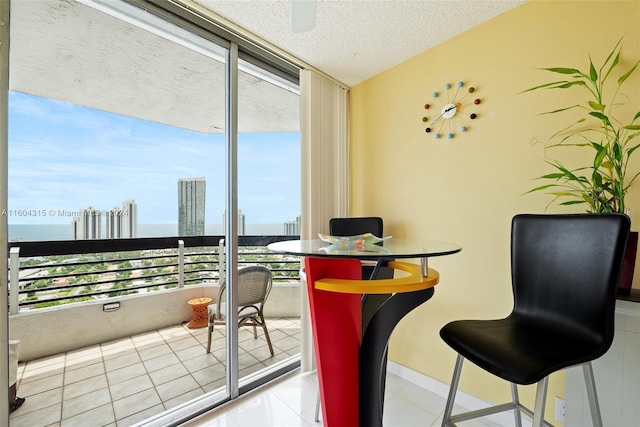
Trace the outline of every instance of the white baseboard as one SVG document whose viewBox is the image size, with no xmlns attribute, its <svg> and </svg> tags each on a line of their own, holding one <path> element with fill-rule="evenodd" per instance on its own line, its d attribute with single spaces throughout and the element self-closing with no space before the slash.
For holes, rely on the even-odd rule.
<svg viewBox="0 0 640 427">
<path fill-rule="evenodd" d="M 449 384 L 440 381 L 404 366 L 394 361 L 388 360 L 387 365 L 387 371 L 403 379 L 440 396 L 447 400 L 449 390 Z M 458 389 L 454 402 L 470 411 L 485 408 L 496 404 L 485 401 Z M 514 423 L 514 416 L 512 412 L 504 412 L 491 415 L 486 418 L 502 426 L 512 426 Z M 531 420 L 525 416 L 522 420 L 523 426 L 531 427 Z"/>
</svg>

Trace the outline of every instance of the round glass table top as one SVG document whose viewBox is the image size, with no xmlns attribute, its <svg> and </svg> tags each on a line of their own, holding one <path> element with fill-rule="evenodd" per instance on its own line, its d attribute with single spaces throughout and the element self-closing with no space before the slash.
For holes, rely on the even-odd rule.
<svg viewBox="0 0 640 427">
<path fill-rule="evenodd" d="M 396 259 L 403 258 L 421 258 L 450 255 L 461 251 L 461 246 L 454 243 L 435 241 L 424 241 L 409 239 L 399 239 L 391 238 L 377 244 L 368 244 L 359 246 L 349 245 L 342 247 L 337 244 L 332 244 L 320 239 L 282 241 L 269 244 L 267 248 L 273 252 L 293 255 L 321 257 L 367 259 L 376 260 L 382 258 Z"/>
</svg>

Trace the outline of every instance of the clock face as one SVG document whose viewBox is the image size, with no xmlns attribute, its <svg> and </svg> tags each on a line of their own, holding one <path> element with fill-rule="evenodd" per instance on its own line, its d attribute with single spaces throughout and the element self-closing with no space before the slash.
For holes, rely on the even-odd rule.
<svg viewBox="0 0 640 427">
<path fill-rule="evenodd" d="M 469 87 L 464 90 L 464 82 L 458 82 L 457 87 L 454 93 L 450 93 L 452 88 L 450 84 L 445 84 L 446 95 L 442 95 L 437 91 L 433 93 L 434 103 L 440 105 L 432 105 L 428 103 L 423 106 L 430 116 L 423 116 L 422 121 L 427 124 L 426 133 L 431 133 L 437 139 L 445 135 L 450 139 L 454 138 L 457 133 L 462 133 L 469 130 L 469 126 L 468 122 L 477 118 L 477 115 L 474 107 L 482 103 L 479 98 L 472 99 L 467 96 L 475 92 L 475 87 Z M 445 100 L 441 99 L 446 96 Z"/>
</svg>

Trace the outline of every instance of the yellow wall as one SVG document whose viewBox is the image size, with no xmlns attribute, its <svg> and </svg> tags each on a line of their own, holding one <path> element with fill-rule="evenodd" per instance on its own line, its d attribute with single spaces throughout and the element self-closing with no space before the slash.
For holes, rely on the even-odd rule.
<svg viewBox="0 0 640 427">
<path fill-rule="evenodd" d="M 509 244 L 510 220 L 515 213 L 543 213 L 550 198 L 542 194 L 522 196 L 527 190 L 539 184 L 531 178 L 550 172 L 543 161 L 542 146 L 532 142 L 546 139 L 566 121 L 536 114 L 572 104 L 571 91 L 559 96 L 547 91 L 517 94 L 525 89 L 547 81 L 552 75 L 536 68 L 561 66 L 587 68 L 590 53 L 595 63 L 601 63 L 618 40 L 623 36 L 623 69 L 628 68 L 632 60 L 640 58 L 640 1 L 533 1 L 503 14 L 352 88 L 351 95 L 351 151 L 352 183 L 351 215 L 378 215 L 384 218 L 386 235 L 458 242 L 464 247 L 460 254 L 431 260 L 430 265 L 440 271 L 441 279 L 433 299 L 417 309 L 400 323 L 393 335 L 389 353 L 392 360 L 444 382 L 450 383 L 455 355 L 439 338 L 438 331 L 447 321 L 463 318 L 490 318 L 509 314 L 512 304 L 509 276 Z M 437 140 L 424 132 L 424 104 L 433 101 L 432 93 L 459 81 L 474 87 L 482 103 L 476 107 L 463 107 L 477 112 L 478 118 L 470 123 L 467 133 Z M 467 362 L 463 371 L 461 390 L 491 401 L 508 400 L 509 386 L 492 378 Z M 556 373 L 551 378 L 546 416 L 553 421 L 553 396 L 564 396 L 564 373 Z M 640 230 L 640 188 L 639 184 L 629 198 L 633 229 Z M 626 91 L 636 112 L 640 104 L 640 76 L 636 75 Z M 527 387 L 522 393 L 523 400 L 533 407 L 533 387 Z M 551 207 L 545 212 L 571 212 L 569 208 Z M 631 167 L 640 170 L 640 155 Z M 640 283 L 640 274 L 636 274 L 635 287 Z M 589 156 L 577 161 L 589 162 Z"/>
</svg>

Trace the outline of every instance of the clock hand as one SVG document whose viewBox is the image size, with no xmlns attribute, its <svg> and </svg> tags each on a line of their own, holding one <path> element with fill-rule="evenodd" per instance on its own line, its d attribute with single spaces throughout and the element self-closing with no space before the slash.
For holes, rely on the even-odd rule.
<svg viewBox="0 0 640 427">
<path fill-rule="evenodd" d="M 445 109 L 440 116 L 435 119 L 434 120 L 431 124 L 431 126 L 435 125 L 446 113 L 456 108 L 456 107 L 457 106 L 453 105 L 448 108 Z"/>
</svg>

